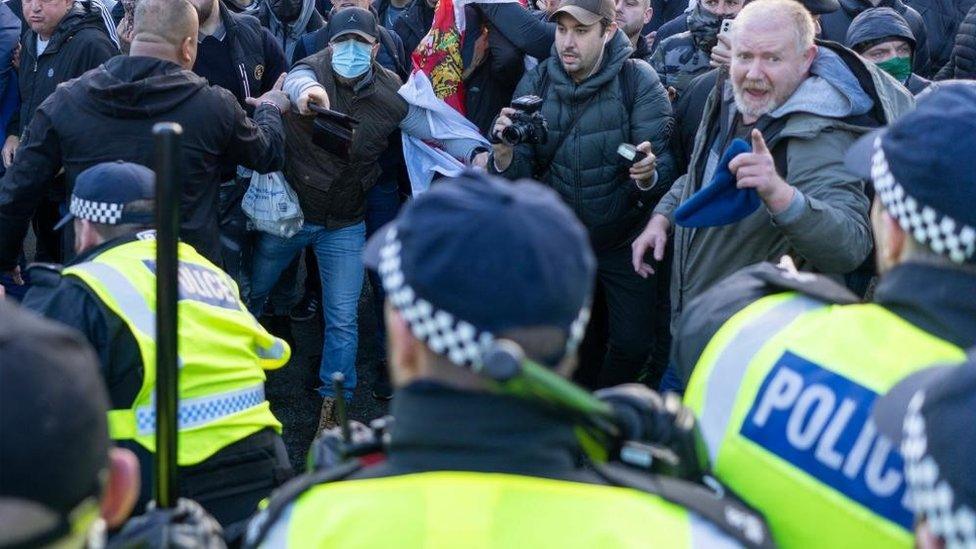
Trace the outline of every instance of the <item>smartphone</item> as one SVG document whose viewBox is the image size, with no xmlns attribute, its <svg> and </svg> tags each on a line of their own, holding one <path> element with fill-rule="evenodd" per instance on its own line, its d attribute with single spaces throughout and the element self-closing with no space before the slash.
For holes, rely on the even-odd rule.
<svg viewBox="0 0 976 549">
<path fill-rule="evenodd" d="M 726 35 L 731 32 L 734 19 L 724 19 L 721 24 L 719 35 Z"/>
<path fill-rule="evenodd" d="M 624 158 L 633 163 L 639 162 L 647 157 L 647 155 L 639 150 L 633 145 L 627 143 L 623 143 L 618 146 L 617 153 Z"/>
</svg>

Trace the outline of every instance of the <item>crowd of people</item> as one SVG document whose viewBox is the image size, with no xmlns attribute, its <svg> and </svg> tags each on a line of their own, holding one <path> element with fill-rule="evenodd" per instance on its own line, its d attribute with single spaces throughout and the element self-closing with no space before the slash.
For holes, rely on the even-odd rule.
<svg viewBox="0 0 976 549">
<path fill-rule="evenodd" d="M 971 464 L 976 397 L 976 111 L 976 71 L 976 7 L 968 0 L 555 0 L 527 6 L 515 0 L 5 0 L 0 3 L 0 124 L 6 128 L 0 183 L 0 547 L 131 547 L 521 546 L 976 547 L 976 473 Z M 156 192 L 154 128 L 163 121 L 180 127 L 178 504 L 167 509 L 153 503 L 156 449 Z M 266 371 L 295 365 L 293 323 L 310 323 L 323 333 L 314 395 L 321 408 L 305 474 L 296 473 L 265 392 Z M 302 215 L 294 231 L 260 229 L 249 207 L 259 182 L 274 181 Z M 345 411 L 367 371 L 372 398 L 390 402 L 391 419 L 351 426 Z M 381 362 L 356 360 L 361 336 L 380 349 Z M 376 325 L 359 322 L 365 306 Z"/>
</svg>

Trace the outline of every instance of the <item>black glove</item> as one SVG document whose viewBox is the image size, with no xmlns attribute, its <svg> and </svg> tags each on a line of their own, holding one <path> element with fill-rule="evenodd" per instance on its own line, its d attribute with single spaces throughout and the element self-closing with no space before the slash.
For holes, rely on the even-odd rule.
<svg viewBox="0 0 976 549">
<path fill-rule="evenodd" d="M 210 549 L 226 549 L 221 525 L 196 502 L 190 499 L 180 498 L 175 509 L 154 509 L 154 502 L 150 504 L 146 513 L 129 521 L 118 535 L 113 537 L 107 546 L 111 549 L 191 549 L 195 548 Z"/>
<path fill-rule="evenodd" d="M 595 395 L 614 409 L 615 422 L 621 431 L 620 457 L 625 463 L 648 467 L 656 473 L 698 482 L 709 468 L 707 451 L 691 410 L 681 404 L 680 396 L 671 392 L 662 397 L 642 384 L 626 384 L 596 391 Z"/>
<path fill-rule="evenodd" d="M 350 459 L 384 451 L 384 445 L 387 432 L 393 420 L 391 416 L 385 416 L 372 421 L 369 427 L 357 421 L 349 421 L 350 441 L 344 439 L 341 427 L 325 430 L 313 441 L 309 449 L 307 463 L 309 471 L 332 468 Z"/>
</svg>

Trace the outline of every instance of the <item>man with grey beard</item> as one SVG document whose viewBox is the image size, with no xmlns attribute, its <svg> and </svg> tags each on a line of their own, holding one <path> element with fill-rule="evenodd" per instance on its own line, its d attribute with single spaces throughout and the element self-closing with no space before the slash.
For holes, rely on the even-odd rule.
<svg viewBox="0 0 976 549">
<path fill-rule="evenodd" d="M 671 294 L 673 331 L 686 304 L 721 279 L 748 265 L 789 255 L 802 268 L 840 276 L 863 263 L 872 249 L 868 200 L 861 180 L 843 167 L 844 154 L 857 137 L 875 127 L 885 125 L 911 108 L 914 102 L 908 92 L 869 63 L 833 43 L 814 43 L 814 23 L 803 5 L 793 0 L 756 0 L 742 9 L 733 26 L 730 77 L 721 90 L 713 91 L 706 104 L 687 174 L 679 178 L 656 208 L 644 231 L 632 244 L 633 267 L 642 277 L 654 272 L 644 256 L 650 252 L 660 262 L 670 241 L 674 246 Z M 751 189 L 759 196 L 760 207 L 735 222 L 694 227 L 675 226 L 675 210 L 712 181 L 721 156 L 735 137 L 750 143 L 753 151 L 737 156 L 728 166 L 738 190 Z M 667 375 L 661 389 L 681 389 L 675 378 Z"/>
</svg>

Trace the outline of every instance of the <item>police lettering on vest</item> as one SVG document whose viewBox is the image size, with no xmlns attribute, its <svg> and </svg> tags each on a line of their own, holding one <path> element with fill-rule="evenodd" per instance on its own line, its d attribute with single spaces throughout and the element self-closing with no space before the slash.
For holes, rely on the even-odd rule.
<svg viewBox="0 0 976 549">
<path fill-rule="evenodd" d="M 879 436 L 869 417 L 876 393 L 851 380 L 827 370 L 787 351 L 766 376 L 740 430 L 742 435 L 800 468 L 822 482 L 907 529 L 911 527 L 913 516 L 904 499 L 905 489 L 901 457 L 886 438 Z"/>
</svg>

